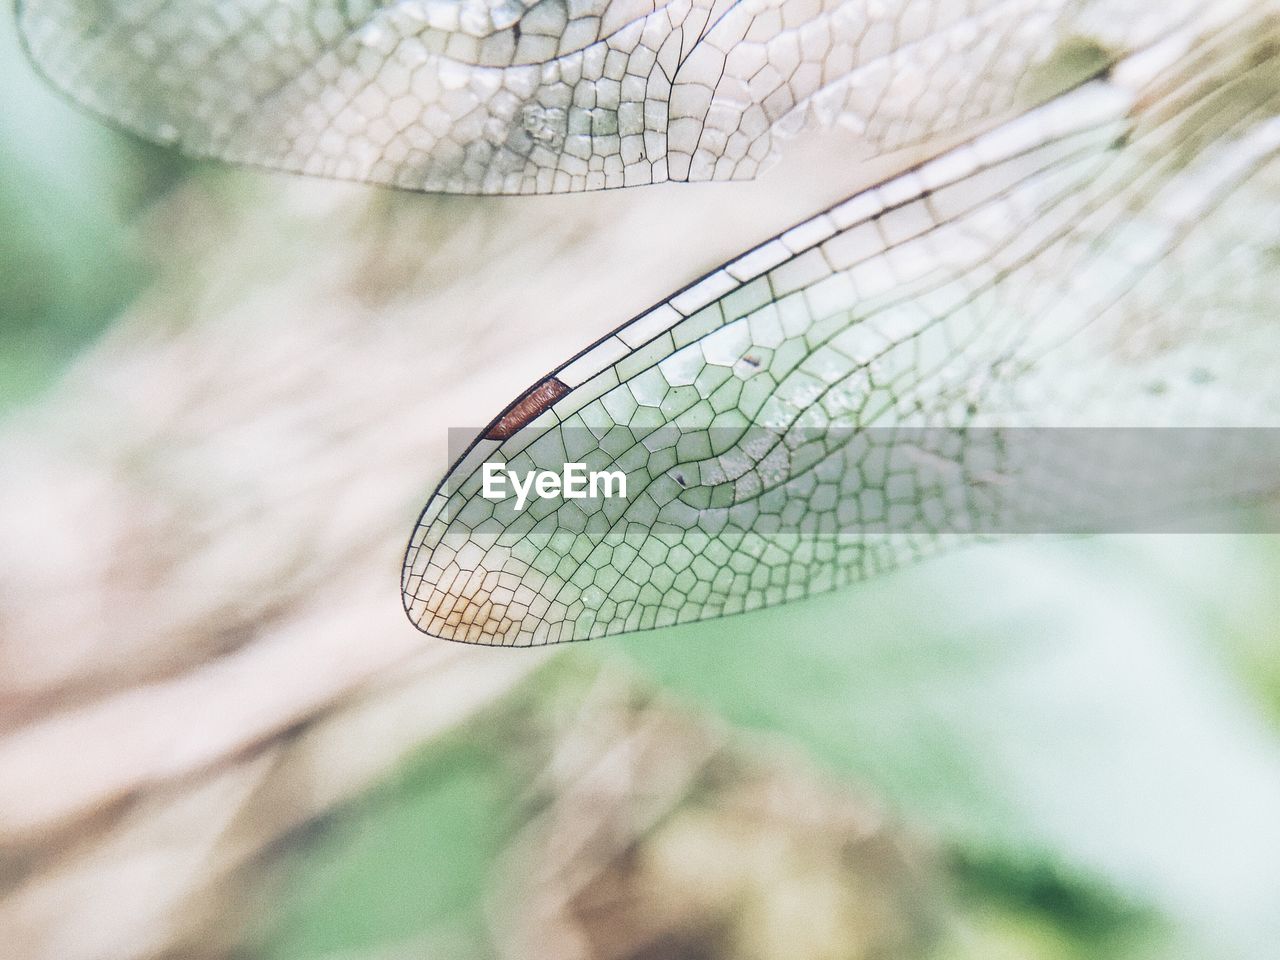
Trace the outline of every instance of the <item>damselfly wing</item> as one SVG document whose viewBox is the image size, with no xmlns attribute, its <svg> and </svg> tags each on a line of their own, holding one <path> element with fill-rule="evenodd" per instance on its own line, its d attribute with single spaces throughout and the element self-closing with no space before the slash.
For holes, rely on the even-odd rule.
<svg viewBox="0 0 1280 960">
<path fill-rule="evenodd" d="M 1256 8 L 1246 16 L 1174 33 L 1093 81 L 809 219 L 707 275 L 585 350 L 535 387 L 515 429 L 483 431 L 432 496 L 412 537 L 403 572 L 405 606 L 413 623 L 434 636 L 486 644 L 540 644 L 597 637 L 764 607 L 857 581 L 1019 516 L 1052 524 L 1055 511 L 1081 508 L 1069 495 L 1085 488 L 1137 500 L 1268 495 L 1280 481 L 1274 460 L 1251 472 L 1229 457 L 1174 456 L 1140 476 L 1100 485 L 1072 456 L 1050 463 L 1028 454 L 981 466 L 967 460 L 965 438 L 978 427 L 1201 427 L 1218 437 L 1222 428 L 1280 425 L 1280 294 L 1275 283 L 1280 235 L 1280 22 Z M 630 483 L 626 498 L 530 498 L 519 511 L 483 495 L 483 464 L 501 463 L 516 476 L 577 460 L 596 471 L 622 470 Z M 919 431 L 940 430 L 960 446 L 921 444 Z M 948 465 L 962 471 L 960 484 L 939 484 Z"/>
<path fill-rule="evenodd" d="M 18 25 L 32 60 L 50 80 L 90 110 L 136 133 L 196 156 L 424 191 L 521 194 L 590 190 L 672 181 L 751 178 L 787 134 L 810 124 L 840 123 L 860 131 L 870 151 L 954 131 L 1046 96 L 1187 18 L 1197 4 L 1175 0 L 1153 12 L 1140 0 L 907 0 L 301 0 L 18 0 Z"/>
<path fill-rule="evenodd" d="M 685 288 L 540 379 L 484 429 L 431 498 L 412 537 L 403 572 L 405 606 L 416 625 L 437 636 L 482 643 L 533 644 L 600 636 L 765 606 L 858 580 L 974 534 L 1021 522 L 1044 525 L 1090 507 L 1066 496 L 1077 489 L 1153 504 L 1190 495 L 1217 500 L 1266 494 L 1266 479 L 1231 457 L 1180 457 L 1201 469 L 1178 473 L 1165 451 L 1146 477 L 1091 487 L 1070 474 L 1079 451 L 975 442 L 976 430 L 1005 427 L 1274 427 L 1276 344 L 1278 31 L 1275 4 L 1049 0 L 883 3 L 878 0 L 581 0 L 299 0 L 20 0 L 17 19 L 30 56 L 51 80 L 90 109 L 132 131 L 198 156 L 436 192 L 543 193 L 752 176 L 794 130 L 837 122 L 856 129 L 871 152 L 1007 119 L 996 128 L 810 218 Z M 553 471 L 574 459 L 603 476 L 620 470 L 631 484 L 623 499 L 536 499 L 514 513 L 481 496 L 486 462 L 525 474 Z"/>
</svg>

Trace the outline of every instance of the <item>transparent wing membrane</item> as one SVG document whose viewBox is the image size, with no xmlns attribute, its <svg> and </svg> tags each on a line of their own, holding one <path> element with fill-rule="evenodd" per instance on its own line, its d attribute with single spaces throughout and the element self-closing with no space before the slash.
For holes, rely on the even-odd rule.
<svg viewBox="0 0 1280 960">
<path fill-rule="evenodd" d="M 393 185 L 414 190 L 522 194 L 600 189 L 668 181 L 750 178 L 773 153 L 777 139 L 807 125 L 840 123 L 862 132 L 870 150 L 923 140 L 1058 92 L 1127 51 L 1150 42 L 1183 21 L 1197 4 L 1176 0 L 1153 10 L 1138 0 L 905 0 L 539 0 L 18 0 L 18 24 L 33 62 L 84 106 L 135 133 L 197 155 L 297 172 Z"/>
<path fill-rule="evenodd" d="M 586 350 L 521 397 L 472 444 L 431 498 L 411 539 L 403 574 L 406 610 L 419 628 L 435 636 L 478 643 L 527 645 L 576 640 L 701 619 L 774 604 L 853 582 L 987 530 L 1067 521 L 1086 491 L 1103 492 L 1102 507 L 1158 505 L 1161 497 L 1217 500 L 1274 493 L 1275 469 L 1251 474 L 1224 446 L 1205 456 L 1124 450 L 1151 468 L 1108 485 L 1082 475 L 1079 448 L 973 441 L 986 428 L 1258 427 L 1280 425 L 1280 295 L 1274 282 L 1280 239 L 1280 27 L 1258 6 L 1218 27 L 1178 31 L 1099 78 L 796 226 L 686 288 Z M 574 459 L 601 473 L 625 471 L 626 498 L 531 498 L 520 511 L 483 496 L 482 464 L 499 462 L 514 471 L 553 470 Z"/>
</svg>

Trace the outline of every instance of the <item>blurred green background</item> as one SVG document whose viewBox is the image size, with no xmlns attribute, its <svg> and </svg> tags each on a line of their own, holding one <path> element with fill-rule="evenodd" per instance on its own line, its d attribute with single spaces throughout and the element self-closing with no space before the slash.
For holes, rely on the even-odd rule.
<svg viewBox="0 0 1280 960">
<path fill-rule="evenodd" d="M 746 743 L 767 742 L 804 755 L 837 781 L 871 797 L 941 854 L 956 924 L 936 949 L 937 960 L 1231 957 L 1272 941 L 1280 914 L 1280 806 L 1280 540 L 1269 535 L 1123 537 L 985 545 L 853 589 L 773 610 L 574 648 L 558 655 L 511 696 L 513 701 L 540 703 L 569 695 L 579 674 L 611 663 L 644 686 L 728 725 Z M 491 949 L 488 913 L 497 864 L 522 819 L 520 739 L 510 737 L 508 702 L 420 751 L 397 775 L 290 846 L 280 868 L 282 895 L 262 919 L 251 954 L 272 960 L 378 955 L 379 945 L 423 938 L 442 957 L 486 956 Z M 0 32 L 0 264 L 0 406 L 8 413 L 31 401 L 144 289 L 152 266 L 141 218 L 152 200 L 186 176 L 257 177 L 194 164 L 108 129 L 46 89 L 21 57 L 7 16 Z"/>
<path fill-rule="evenodd" d="M 1237 956 L 1270 942 L 1280 895 L 1275 887 L 1280 638 L 1280 550 L 1272 537 L 1248 536 L 1129 537 L 984 546 L 840 593 L 733 619 L 602 641 L 569 651 L 526 684 L 524 696 L 547 695 L 577 660 L 617 659 L 669 693 L 729 721 L 735 728 L 798 748 L 845 782 L 884 801 L 893 814 L 940 846 L 953 884 L 959 932 L 938 951 L 938 958 L 1066 960 Z M 497 720 L 491 732 L 482 721 L 423 754 L 315 844 L 294 852 L 292 889 L 267 956 L 300 960 L 425 932 L 466 941 L 465 955 L 484 955 L 485 878 L 518 821 L 518 781 Z"/>
<path fill-rule="evenodd" d="M 0 405 L 8 406 L 33 395 L 117 314 L 143 285 L 148 274 L 147 254 L 135 221 L 141 210 L 190 168 L 179 156 L 120 134 L 87 117 L 51 89 L 34 72 L 20 48 L 8 10 L 0 28 L 0 82 L 4 91 L 0 122 L 0 261 L 0 304 Z"/>
</svg>

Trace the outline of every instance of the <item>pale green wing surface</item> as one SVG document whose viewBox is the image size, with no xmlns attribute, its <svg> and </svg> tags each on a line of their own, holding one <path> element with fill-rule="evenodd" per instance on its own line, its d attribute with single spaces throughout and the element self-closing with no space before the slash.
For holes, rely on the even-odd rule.
<svg viewBox="0 0 1280 960">
<path fill-rule="evenodd" d="M 1207 427 L 1280 425 L 1280 343 L 1276 224 L 1280 222 L 1280 41 L 1275 21 L 1260 13 L 1216 30 L 1179 33 L 1080 88 L 796 226 L 689 286 L 554 371 L 485 430 L 429 501 L 409 544 L 403 576 L 406 609 L 414 623 L 433 636 L 489 644 L 540 644 L 594 637 L 711 617 L 782 602 L 859 580 L 955 541 L 1014 510 L 1000 481 L 967 467 L 960 501 L 941 495 L 935 477 L 965 453 L 892 442 L 895 430 L 1005 426 Z M 627 497 L 531 498 L 520 511 L 484 495 L 482 464 L 501 463 L 514 472 L 558 471 L 570 460 L 628 476 Z M 1197 478 L 1231 494 L 1236 472 L 1207 460 Z M 1076 481 L 1051 465 L 1063 488 Z"/>
<path fill-rule="evenodd" d="M 1179 23 L 1197 4 L 1176 0 L 1153 12 L 1140 0 L 906 0 L 378 0 L 18 0 L 18 24 L 32 60 L 54 82 L 91 110 L 128 129 L 196 156 L 427 191 L 546 194 L 685 180 L 751 178 L 783 135 L 811 123 L 843 123 L 862 131 L 871 150 L 924 139 L 1050 94 Z"/>
</svg>

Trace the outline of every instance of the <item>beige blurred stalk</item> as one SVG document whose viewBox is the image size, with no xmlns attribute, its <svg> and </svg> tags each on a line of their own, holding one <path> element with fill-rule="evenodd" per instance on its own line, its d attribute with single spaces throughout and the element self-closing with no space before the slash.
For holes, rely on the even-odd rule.
<svg viewBox="0 0 1280 960">
<path fill-rule="evenodd" d="M 237 935 L 225 919 L 248 868 L 277 839 L 377 782 L 407 751 L 494 701 L 545 658 L 538 652 L 473 650 L 422 637 L 400 611 L 398 565 L 416 513 L 445 468 L 448 427 L 480 427 L 508 399 L 580 347 L 703 271 L 903 162 L 857 163 L 854 142 L 829 134 L 753 184 L 662 187 L 583 196 L 518 199 L 439 198 L 240 171 L 204 171 L 150 212 L 145 227 L 160 268 L 157 280 L 45 396 L 0 427 L 0 537 L 8 545 L 0 577 L 0 945 L 12 960 L 119 960 L 217 951 Z"/>
<path fill-rule="evenodd" d="M 550 754 L 531 781 L 536 810 L 509 851 L 506 881 L 497 892 L 494 912 L 503 960 L 666 960 L 673 957 L 724 960 L 916 958 L 929 955 L 941 932 L 946 900 L 937 881 L 938 865 L 867 799 L 852 796 L 797 759 L 765 743 L 743 743 L 723 728 L 644 691 L 631 677 L 608 668 L 598 671 L 576 709 L 550 737 Z"/>
</svg>

